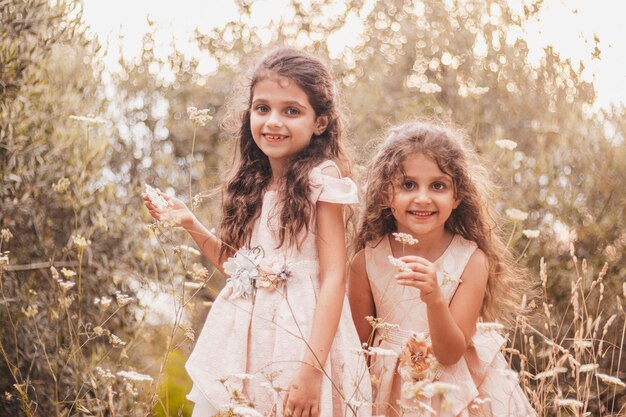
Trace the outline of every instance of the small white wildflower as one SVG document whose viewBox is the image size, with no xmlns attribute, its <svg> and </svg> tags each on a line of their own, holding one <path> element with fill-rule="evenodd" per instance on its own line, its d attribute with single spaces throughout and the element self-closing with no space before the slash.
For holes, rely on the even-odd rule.
<svg viewBox="0 0 626 417">
<path fill-rule="evenodd" d="M 522 233 L 526 238 L 531 239 L 537 238 L 540 234 L 539 230 L 530 229 L 526 229 L 522 231 Z"/>
<path fill-rule="evenodd" d="M 91 240 L 87 239 L 81 235 L 77 235 L 72 238 L 72 239 L 75 246 L 80 249 L 83 249 L 91 244 Z"/>
<path fill-rule="evenodd" d="M 21 310 L 24 315 L 28 318 L 33 318 L 38 312 L 38 306 L 33 304 L 30 304 L 25 310 L 22 306 Z"/>
<path fill-rule="evenodd" d="M 410 379 L 406 379 L 402 386 L 402 397 L 408 399 L 413 399 L 417 400 L 425 398 L 432 398 L 435 394 L 433 384 L 427 380 L 413 381 Z"/>
<path fill-rule="evenodd" d="M 98 305 L 104 310 L 108 308 L 112 301 L 113 300 L 109 297 L 104 296 L 102 297 L 96 297 L 94 300 L 94 304 L 97 305 Z"/>
<path fill-rule="evenodd" d="M 116 376 L 119 376 L 125 379 L 140 382 L 151 382 L 154 380 L 151 376 L 143 374 L 138 373 L 134 371 L 118 371 Z"/>
<path fill-rule="evenodd" d="M 527 213 L 515 208 L 510 208 L 512 209 L 507 209 L 505 212 L 508 217 L 515 221 L 523 221 L 527 219 L 528 217 L 528 213 Z"/>
<path fill-rule="evenodd" d="M 125 388 L 125 392 L 129 395 L 133 397 L 135 397 L 139 395 L 139 391 L 135 388 L 133 384 L 127 381 L 126 380 Z"/>
<path fill-rule="evenodd" d="M 173 249 L 175 253 L 179 253 L 184 252 L 194 256 L 199 256 L 201 255 L 200 251 L 192 247 L 185 245 L 177 245 L 179 246 L 174 246 Z"/>
<path fill-rule="evenodd" d="M 507 139 L 501 139 L 495 141 L 496 146 L 497 146 L 502 149 L 511 150 L 513 150 L 517 148 L 518 144 L 514 141 Z"/>
<path fill-rule="evenodd" d="M 400 328 L 399 324 L 383 322 L 381 321 L 376 325 L 376 329 L 381 330 L 399 330 Z"/>
<path fill-rule="evenodd" d="M 105 332 L 105 331 L 101 326 L 97 326 L 93 328 L 94 333 L 96 336 L 100 336 L 104 334 Z"/>
<path fill-rule="evenodd" d="M 470 407 L 474 410 L 479 410 L 480 406 L 490 403 L 492 401 L 491 398 L 475 398 L 472 402 Z"/>
<path fill-rule="evenodd" d="M 51 266 L 50 269 L 51 275 L 54 280 L 59 280 L 60 276 L 58 270 L 53 266 Z"/>
<path fill-rule="evenodd" d="M 52 185 L 52 190 L 57 193 L 62 193 L 66 192 L 69 188 L 70 184 L 70 180 L 65 177 L 61 177 L 56 183 Z"/>
<path fill-rule="evenodd" d="M 114 295 L 115 295 L 116 301 L 119 307 L 123 307 L 130 303 L 134 301 L 134 298 L 122 293 L 118 291 L 116 291 Z"/>
<path fill-rule="evenodd" d="M 619 378 L 604 374 L 600 373 L 595 373 L 596 377 L 598 378 L 608 385 L 620 386 L 621 387 L 626 387 L 626 384 L 619 379 Z"/>
<path fill-rule="evenodd" d="M 4 228 L 0 230 L 0 236 L 4 242 L 5 241 L 7 242 L 14 236 L 8 228 Z"/>
<path fill-rule="evenodd" d="M 59 299 L 59 305 L 65 309 L 67 310 L 70 306 L 74 300 L 74 297 L 72 296 L 64 296 Z"/>
<path fill-rule="evenodd" d="M 592 371 L 598 368 L 599 368 L 599 364 L 593 363 L 589 363 L 591 364 L 585 364 L 579 367 L 579 373 L 584 373 Z"/>
<path fill-rule="evenodd" d="M 575 347 L 582 348 L 592 348 L 593 346 L 593 342 L 589 340 L 578 339 L 574 341 L 574 343 Z"/>
<path fill-rule="evenodd" d="M 114 334 L 110 334 L 109 337 L 109 343 L 115 347 L 118 347 L 126 345 L 126 342 L 123 342 L 119 337 Z"/>
<path fill-rule="evenodd" d="M 107 120 L 100 117 L 97 117 L 92 114 L 88 114 L 87 116 L 83 116 L 71 115 L 68 117 L 72 120 L 73 120 L 88 124 L 106 124 Z"/>
<path fill-rule="evenodd" d="M 75 284 L 73 281 L 64 281 L 60 279 L 57 279 L 57 282 L 61 288 L 64 293 L 76 285 Z"/>
<path fill-rule="evenodd" d="M 445 271 L 438 271 L 437 274 L 437 278 L 440 285 L 444 285 L 462 283 L 462 280 L 458 277 L 454 277 L 449 274 Z"/>
<path fill-rule="evenodd" d="M 395 240 L 403 244 L 410 245 L 415 245 L 419 243 L 418 239 L 415 239 L 411 234 L 405 233 L 392 233 L 393 237 L 394 236 Z"/>
<path fill-rule="evenodd" d="M 184 331 L 184 334 L 185 338 L 193 342 L 195 341 L 195 332 L 192 327 L 187 325 L 183 327 Z"/>
<path fill-rule="evenodd" d="M 556 399 L 555 401 L 555 405 L 559 407 L 581 408 L 585 405 L 583 403 L 577 400 L 571 399 Z"/>
<path fill-rule="evenodd" d="M 534 378 L 535 380 L 539 380 L 553 377 L 558 374 L 567 372 L 567 368 L 561 367 L 555 367 L 555 368 L 541 372 L 535 375 Z"/>
<path fill-rule="evenodd" d="M 476 328 L 479 332 L 484 333 L 491 331 L 494 331 L 499 332 L 503 330 L 504 330 L 505 326 L 503 324 L 496 322 L 480 322 L 476 324 Z"/>
<path fill-rule="evenodd" d="M 386 349 L 378 347 L 370 347 L 368 350 L 368 354 L 372 356 L 380 356 L 393 357 L 397 357 L 398 353 L 393 350 L 389 349 Z"/>
<path fill-rule="evenodd" d="M 204 281 L 208 278 L 209 274 L 209 272 L 207 268 L 201 264 L 199 263 L 193 263 L 189 269 L 188 274 L 190 275 L 191 279 L 198 281 Z"/>
<path fill-rule="evenodd" d="M 210 109 L 198 109 L 195 107 L 187 107 L 187 111 L 189 119 L 193 122 L 195 126 L 199 127 L 204 126 L 213 118 L 210 114 Z"/>
<path fill-rule="evenodd" d="M 115 379 L 115 377 L 108 368 L 105 370 L 99 366 L 95 368 L 96 373 L 101 377 L 105 379 Z"/>
<path fill-rule="evenodd" d="M 395 267 L 401 272 L 410 272 L 412 271 L 410 267 L 404 262 L 390 255 L 389 254 L 388 259 L 389 263 L 393 265 Z"/>
<path fill-rule="evenodd" d="M 419 90 L 421 93 L 428 94 L 434 94 L 438 93 L 442 91 L 442 88 L 437 84 L 431 82 L 427 82 L 421 85 L 420 84 Z"/>
<path fill-rule="evenodd" d="M 70 279 L 76 276 L 77 274 L 75 271 L 64 268 L 61 269 L 61 273 L 66 279 Z"/>
</svg>

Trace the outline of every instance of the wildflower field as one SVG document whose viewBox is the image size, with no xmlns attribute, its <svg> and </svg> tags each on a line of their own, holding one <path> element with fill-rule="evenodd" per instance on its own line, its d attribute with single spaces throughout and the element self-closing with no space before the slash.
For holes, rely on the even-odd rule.
<svg viewBox="0 0 626 417">
<path fill-rule="evenodd" d="M 209 229 L 218 225 L 220 194 L 214 191 L 232 162 L 233 149 L 224 117 L 241 89 L 241 75 L 255 54 L 269 46 L 286 44 L 304 48 L 327 59 L 340 86 L 348 122 L 347 138 L 354 158 L 354 179 L 360 184 L 370 150 L 385 128 L 417 116 L 438 118 L 467 130 L 499 186 L 494 192 L 498 202 L 498 219 L 512 252 L 538 290 L 520 300 L 528 313 L 518 318 L 515 328 L 501 330 L 509 342 L 504 352 L 539 416 L 626 416 L 626 369 L 625 334 L 626 270 L 624 217 L 626 172 L 626 107 L 594 108 L 594 85 L 581 79 L 583 68 L 563 59 L 549 47 L 538 64 L 529 63 L 527 43 L 516 34 L 540 11 L 542 1 L 528 1 L 522 10 L 511 10 L 505 0 L 397 1 L 345 2 L 345 7 L 328 8 L 332 1 L 292 2 L 288 12 L 292 18 L 266 27 L 251 27 L 252 2 L 240 1 L 240 18 L 215 29 L 195 32 L 196 45 L 215 65 L 216 71 L 202 76 L 197 58 L 187 57 L 173 45 L 167 60 L 155 55 L 154 32 L 146 33 L 139 59 L 121 59 L 117 71 L 107 71 L 103 64 L 104 47 L 87 32 L 78 1 L 0 0 L 0 337 L 0 416 L 191 416 L 191 404 L 184 400 L 191 384 L 183 367 L 212 301 L 225 280 L 209 266 L 182 231 L 152 222 L 139 197 L 146 183 L 185 199 Z M 359 18 L 365 29 L 359 42 L 335 54 L 327 46 L 349 18 Z M 228 415 L 254 415 L 253 404 L 227 410 Z"/>
</svg>

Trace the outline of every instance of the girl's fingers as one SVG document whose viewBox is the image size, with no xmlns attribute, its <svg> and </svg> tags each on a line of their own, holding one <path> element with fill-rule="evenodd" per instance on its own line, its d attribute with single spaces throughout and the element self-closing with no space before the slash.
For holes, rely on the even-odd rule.
<svg viewBox="0 0 626 417">
<path fill-rule="evenodd" d="M 283 409 L 285 417 L 290 417 L 293 412 L 291 408 L 291 404 L 289 404 L 289 393 L 287 390 L 287 394 L 285 397 L 283 401 Z"/>
<path fill-rule="evenodd" d="M 396 280 L 399 285 L 408 285 L 412 286 L 417 287 L 421 286 L 425 284 L 424 282 L 412 279 L 402 278 L 398 279 L 398 277 Z"/>
<path fill-rule="evenodd" d="M 398 273 L 395 277 L 396 280 L 403 279 L 409 280 L 424 281 L 425 279 L 425 275 L 419 272 L 415 271 L 411 272 L 402 272 Z"/>
<path fill-rule="evenodd" d="M 317 405 L 315 405 L 311 407 L 310 417 L 318 417 L 319 415 L 319 410 Z"/>
</svg>

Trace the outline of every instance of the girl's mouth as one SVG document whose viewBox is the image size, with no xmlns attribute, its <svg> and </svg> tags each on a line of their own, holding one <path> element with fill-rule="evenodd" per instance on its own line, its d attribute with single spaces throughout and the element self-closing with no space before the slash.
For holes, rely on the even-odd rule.
<svg viewBox="0 0 626 417">
<path fill-rule="evenodd" d="M 288 138 L 288 136 L 287 135 L 269 134 L 263 134 L 263 137 L 269 142 L 276 142 L 284 140 Z"/>
<path fill-rule="evenodd" d="M 415 210 L 411 210 L 406 212 L 410 213 L 409 214 L 418 218 L 427 218 L 435 214 L 437 212 L 433 211 Z"/>
</svg>

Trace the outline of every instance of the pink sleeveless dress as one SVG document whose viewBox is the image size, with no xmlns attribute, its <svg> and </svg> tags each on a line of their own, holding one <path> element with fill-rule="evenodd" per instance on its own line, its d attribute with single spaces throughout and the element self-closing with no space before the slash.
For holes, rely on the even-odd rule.
<svg viewBox="0 0 626 417">
<path fill-rule="evenodd" d="M 254 297 L 240 297 L 227 286 L 221 291 L 211 309 L 195 347 L 186 364 L 186 369 L 194 384 L 188 398 L 195 403 L 193 417 L 208 417 L 235 404 L 233 397 L 242 394 L 254 404 L 253 408 L 262 414 L 282 416 L 285 391 L 301 366 L 301 360 L 307 348 L 306 341 L 310 334 L 320 286 L 319 263 L 313 224 L 308 234 L 303 235 L 301 249 L 286 245 L 276 250 L 279 223 L 274 209 L 277 196 L 274 191 L 267 191 L 264 196 L 261 214 L 253 229 L 251 248 L 261 247 L 261 265 L 278 270 L 285 265 L 290 272 L 287 282 L 275 287 L 257 287 Z M 348 302 L 344 300 L 339 325 L 324 370 L 319 408 L 320 417 L 343 416 L 371 416 L 371 387 L 367 366 L 362 356 L 355 352 L 361 346 L 352 320 Z M 322 171 L 325 167 L 336 166 L 332 161 L 325 161 L 310 172 L 311 202 L 322 201 L 340 204 L 352 204 L 358 201 L 356 184 L 350 179 L 327 176 Z"/>
<path fill-rule="evenodd" d="M 371 365 L 374 403 L 374 414 L 389 416 L 536 416 L 518 382 L 516 374 L 510 370 L 500 350 L 506 340 L 494 330 L 481 330 L 480 325 L 472 339 L 473 344 L 458 362 L 450 366 L 440 366 L 434 381 L 441 383 L 430 386 L 444 388 L 426 388 L 423 392 L 427 395 L 412 398 L 407 389 L 410 385 L 403 381 L 398 371 L 398 356 L 380 354 L 373 356 Z M 398 285 L 394 277 L 398 269 L 389 263 L 388 256 L 392 255 L 389 239 L 394 237 L 385 236 L 375 247 L 365 247 L 366 269 L 375 303 L 377 317 L 392 325 L 376 333 L 373 346 L 393 351 L 400 356 L 406 341 L 413 334 L 427 336 L 429 331 L 425 304 L 419 299 L 419 290 Z M 476 247 L 475 243 L 466 240 L 459 235 L 455 235 L 449 246 L 436 262 L 440 271 L 439 284 L 447 301 L 451 300 L 459 284 L 459 279 Z"/>
</svg>

